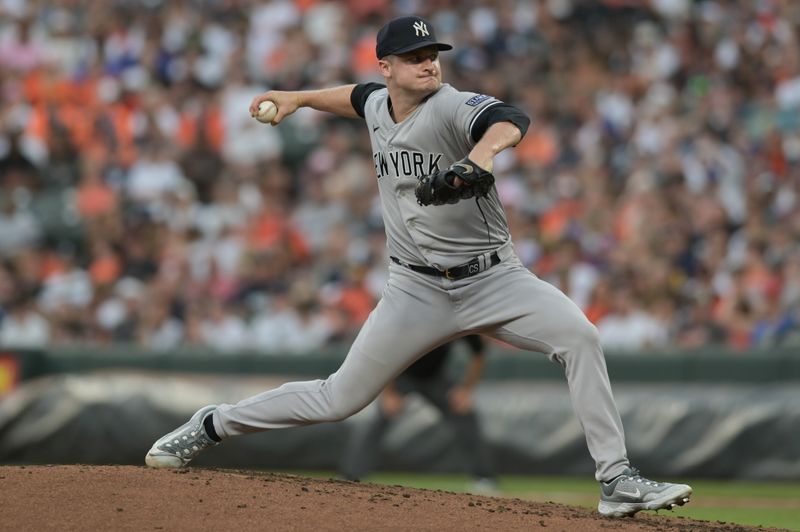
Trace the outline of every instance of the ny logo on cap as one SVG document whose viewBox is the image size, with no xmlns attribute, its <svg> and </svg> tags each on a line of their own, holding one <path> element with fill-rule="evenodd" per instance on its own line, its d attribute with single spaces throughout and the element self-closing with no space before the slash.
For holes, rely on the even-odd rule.
<svg viewBox="0 0 800 532">
<path fill-rule="evenodd" d="M 418 21 L 413 24 L 416 36 L 429 36 L 429 32 L 426 25 L 423 21 Z"/>
</svg>

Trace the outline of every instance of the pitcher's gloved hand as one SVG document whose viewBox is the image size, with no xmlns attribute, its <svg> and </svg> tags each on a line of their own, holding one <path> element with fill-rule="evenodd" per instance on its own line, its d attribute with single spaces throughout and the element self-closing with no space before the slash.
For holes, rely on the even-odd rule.
<svg viewBox="0 0 800 532">
<path fill-rule="evenodd" d="M 466 157 L 447 168 L 432 175 L 421 177 L 415 191 L 418 203 L 423 206 L 434 205 L 454 204 L 461 200 L 476 197 L 485 197 L 491 190 L 494 184 L 494 177 L 492 173 L 481 168 L 467 157 Z M 454 185 L 456 176 L 463 182 L 458 186 Z"/>
</svg>

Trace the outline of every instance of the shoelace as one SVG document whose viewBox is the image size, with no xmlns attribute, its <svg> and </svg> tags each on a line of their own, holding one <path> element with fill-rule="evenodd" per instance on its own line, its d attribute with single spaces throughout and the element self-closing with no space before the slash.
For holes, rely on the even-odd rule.
<svg viewBox="0 0 800 532">
<path fill-rule="evenodd" d="M 197 435 L 201 429 L 190 431 L 189 436 L 184 434 L 181 438 L 176 438 L 173 440 L 166 443 L 165 446 L 176 452 L 180 456 L 186 456 L 190 454 L 201 450 L 212 445 L 214 442 L 202 434 Z M 192 439 L 189 438 L 190 435 Z"/>
<path fill-rule="evenodd" d="M 639 470 L 635 468 L 631 467 L 630 470 L 630 474 L 628 475 L 628 479 L 635 482 L 639 483 L 643 483 L 649 486 L 658 487 L 659 483 L 648 479 L 644 477 L 642 477 Z"/>
</svg>

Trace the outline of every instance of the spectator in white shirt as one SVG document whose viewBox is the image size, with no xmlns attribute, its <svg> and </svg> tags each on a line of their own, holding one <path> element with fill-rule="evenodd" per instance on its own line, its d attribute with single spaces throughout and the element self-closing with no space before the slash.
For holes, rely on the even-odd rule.
<svg viewBox="0 0 800 532">
<path fill-rule="evenodd" d="M 211 300 L 208 305 L 208 311 L 202 322 L 202 326 L 200 330 L 201 337 L 204 344 L 218 351 L 236 354 L 246 348 L 248 338 L 246 322 L 229 307 L 224 306 L 219 300 Z"/>
<path fill-rule="evenodd" d="M 50 338 L 50 327 L 47 320 L 35 310 L 30 297 L 20 296 L 8 306 L 8 312 L 0 325 L 0 346 L 4 347 L 27 348 L 40 348 L 48 345 Z"/>
<path fill-rule="evenodd" d="M 668 338 L 667 328 L 656 317 L 637 305 L 630 289 L 620 287 L 614 296 L 612 312 L 599 321 L 597 325 L 603 349 L 610 351 L 629 352 L 646 350 L 665 345 Z"/>
<path fill-rule="evenodd" d="M 0 257 L 8 257 L 14 254 L 22 248 L 30 246 L 39 240 L 41 233 L 41 228 L 40 224 L 31 212 L 19 208 L 14 198 L 6 194 L 0 206 Z"/>
<path fill-rule="evenodd" d="M 251 331 L 252 345 L 259 350 L 275 353 L 283 353 L 306 354 L 322 347 L 337 332 L 334 323 L 319 308 L 319 299 L 313 287 L 303 282 L 298 282 L 292 288 L 288 297 L 280 298 L 274 306 L 259 313 L 252 322 Z"/>
</svg>

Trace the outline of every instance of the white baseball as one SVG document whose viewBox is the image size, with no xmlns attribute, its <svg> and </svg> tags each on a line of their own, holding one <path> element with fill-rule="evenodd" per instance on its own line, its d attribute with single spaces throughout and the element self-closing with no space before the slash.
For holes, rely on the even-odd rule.
<svg viewBox="0 0 800 532">
<path fill-rule="evenodd" d="M 274 119 L 277 114 L 278 109 L 274 102 L 268 100 L 260 103 L 259 106 L 258 111 L 255 116 L 257 120 L 263 123 L 271 123 Z"/>
</svg>

